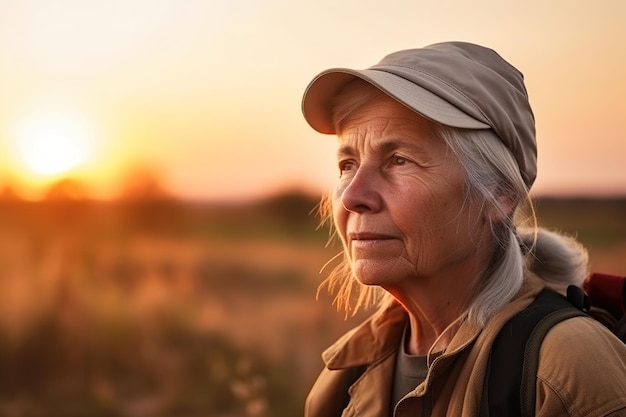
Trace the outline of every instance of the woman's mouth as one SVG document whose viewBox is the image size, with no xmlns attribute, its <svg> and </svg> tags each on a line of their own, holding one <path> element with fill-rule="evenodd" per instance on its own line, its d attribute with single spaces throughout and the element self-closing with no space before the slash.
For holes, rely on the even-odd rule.
<svg viewBox="0 0 626 417">
<path fill-rule="evenodd" d="M 347 234 L 351 241 L 375 241 L 390 240 L 395 238 L 393 236 L 379 233 L 365 232 L 355 232 Z"/>
</svg>

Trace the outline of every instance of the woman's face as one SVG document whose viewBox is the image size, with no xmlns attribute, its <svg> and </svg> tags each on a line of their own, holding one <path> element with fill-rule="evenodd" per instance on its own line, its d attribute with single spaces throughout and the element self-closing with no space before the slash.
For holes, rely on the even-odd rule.
<svg viewBox="0 0 626 417">
<path fill-rule="evenodd" d="M 382 95 L 362 106 L 343 121 L 339 135 L 338 164 L 340 175 L 333 194 L 333 213 L 335 223 L 357 279 L 365 285 L 379 285 L 391 292 L 404 289 L 424 280 L 450 278 L 454 280 L 461 274 L 476 271 L 481 249 L 489 236 L 489 228 L 479 205 L 466 198 L 464 173 L 458 161 L 442 139 L 435 137 L 431 123 L 392 99 Z"/>
</svg>

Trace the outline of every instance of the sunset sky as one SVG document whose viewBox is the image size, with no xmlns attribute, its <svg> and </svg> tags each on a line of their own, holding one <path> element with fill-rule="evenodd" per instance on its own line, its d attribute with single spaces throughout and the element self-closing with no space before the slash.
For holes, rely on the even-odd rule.
<svg viewBox="0 0 626 417">
<path fill-rule="evenodd" d="M 584 194 L 626 193 L 626 0 L 553 0 L 549 1 L 455 0 L 308 0 L 0 0 L 0 186 L 15 185 L 26 198 L 38 198 L 51 183 L 66 175 L 87 183 L 93 196 L 113 197 L 120 183 L 139 167 L 156 171 L 166 187 L 180 197 L 213 200 L 255 198 L 286 187 L 318 192 L 331 186 L 336 176 L 333 138 L 317 134 L 305 122 L 300 113 L 301 94 L 312 77 L 325 68 L 340 66 L 366 68 L 390 52 L 448 40 L 464 40 L 492 47 L 524 73 L 537 122 L 540 159 L 535 193 Z"/>
</svg>

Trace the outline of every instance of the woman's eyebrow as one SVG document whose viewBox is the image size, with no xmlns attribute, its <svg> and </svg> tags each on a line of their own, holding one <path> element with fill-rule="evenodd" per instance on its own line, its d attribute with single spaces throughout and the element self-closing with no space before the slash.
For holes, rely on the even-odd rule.
<svg viewBox="0 0 626 417">
<path fill-rule="evenodd" d="M 418 140 L 412 139 L 390 139 L 386 140 L 382 140 L 377 143 L 372 144 L 371 149 L 378 153 L 386 154 L 396 151 L 400 149 L 404 149 L 417 154 L 426 154 L 424 147 L 420 144 Z M 340 146 L 337 151 L 337 157 L 352 156 L 358 153 L 355 149 L 355 144 L 347 143 Z"/>
<path fill-rule="evenodd" d="M 340 157 L 348 156 L 352 156 L 356 153 L 354 149 L 354 146 L 347 144 L 339 147 L 337 151 L 337 156 Z"/>
<path fill-rule="evenodd" d="M 425 154 L 426 152 L 423 146 L 419 142 L 418 140 L 412 139 L 395 139 L 391 140 L 386 140 L 374 145 L 374 147 L 378 152 L 383 153 L 390 153 L 399 150 L 403 150 L 418 154 Z"/>
<path fill-rule="evenodd" d="M 394 151 L 404 146 L 395 142 L 386 142 L 379 144 L 375 144 L 370 148 L 376 153 L 389 153 Z M 337 151 L 337 157 L 353 156 L 358 154 L 359 152 L 356 147 L 351 144 L 346 144 L 339 147 Z"/>
</svg>

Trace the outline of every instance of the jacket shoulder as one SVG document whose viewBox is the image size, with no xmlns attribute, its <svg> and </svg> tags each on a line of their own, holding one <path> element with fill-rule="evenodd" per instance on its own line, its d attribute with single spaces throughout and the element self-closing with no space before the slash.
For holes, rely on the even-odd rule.
<svg viewBox="0 0 626 417">
<path fill-rule="evenodd" d="M 590 317 L 576 317 L 564 321 L 556 325 L 547 333 L 540 350 L 537 374 L 537 416 L 554 416 L 559 415 L 597 417 L 612 415 L 626 415 L 626 345 L 601 324 Z"/>
</svg>

